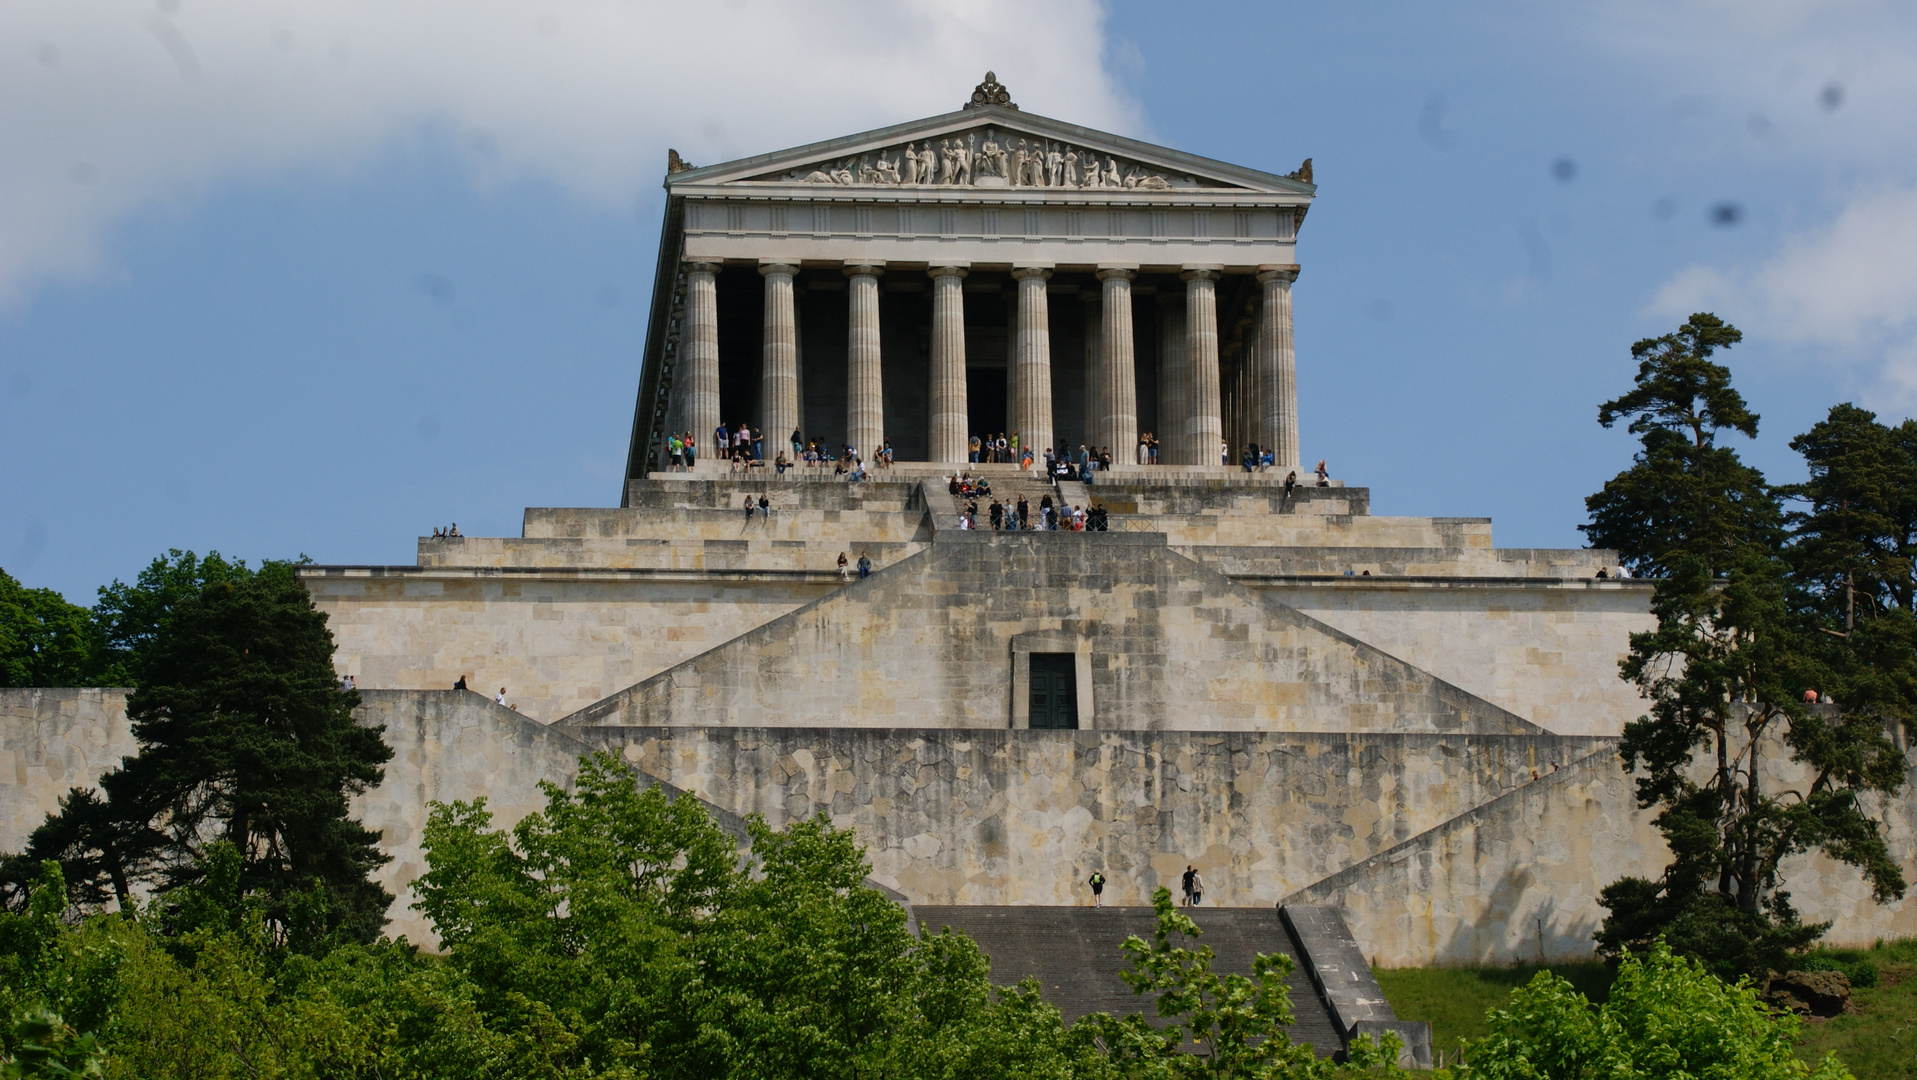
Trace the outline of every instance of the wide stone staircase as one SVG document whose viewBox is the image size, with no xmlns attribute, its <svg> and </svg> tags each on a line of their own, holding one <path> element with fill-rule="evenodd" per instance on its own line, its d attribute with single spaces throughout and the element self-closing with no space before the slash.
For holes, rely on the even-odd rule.
<svg viewBox="0 0 1917 1080">
<path fill-rule="evenodd" d="M 1091 1012 L 1142 1013 L 1157 1025 L 1154 997 L 1135 995 L 1119 974 L 1130 966 L 1120 946 L 1132 934 L 1150 943 L 1154 928 L 1154 911 L 1145 907 L 956 906 L 913 905 L 913 913 L 926 934 L 948 927 L 972 937 L 991 960 L 991 982 L 1003 986 L 1036 976 L 1046 1000 L 1060 1009 L 1069 1023 Z M 1290 1031 L 1293 1040 L 1310 1044 L 1322 1058 L 1343 1047 L 1332 1013 L 1314 986 L 1296 944 L 1276 908 L 1197 908 L 1183 909 L 1204 931 L 1198 939 L 1179 942 L 1185 948 L 1211 947 L 1215 953 L 1212 971 L 1250 976 L 1255 953 L 1282 954 L 1293 959 L 1293 970 L 1286 980 L 1295 1019 Z"/>
</svg>

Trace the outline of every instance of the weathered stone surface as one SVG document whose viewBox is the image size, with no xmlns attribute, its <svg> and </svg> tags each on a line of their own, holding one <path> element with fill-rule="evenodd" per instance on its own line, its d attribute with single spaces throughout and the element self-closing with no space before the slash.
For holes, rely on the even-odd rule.
<svg viewBox="0 0 1917 1080">
<path fill-rule="evenodd" d="M 1847 974 L 1835 971 L 1793 971 L 1771 979 L 1766 989 L 1765 999 L 1775 1006 L 1808 1016 L 1829 1017 L 1856 1011 L 1851 1002 L 1851 987 Z"/>
<path fill-rule="evenodd" d="M 879 576 L 777 619 L 565 719 L 567 724 L 1010 727 L 1014 717 L 1012 660 L 1020 634 L 1059 634 L 1089 643 L 1091 681 L 1077 693 L 1090 696 L 1093 724 L 1099 728 L 1330 731 L 1535 731 L 1533 726 L 1397 659 L 1174 554 L 1153 534 L 971 533 L 943 535 L 931 548 Z"/>
<path fill-rule="evenodd" d="M 0 852 L 19 852 L 27 839 L 72 787 L 87 787 L 136 749 L 125 712 L 126 689 L 0 689 Z"/>
</svg>

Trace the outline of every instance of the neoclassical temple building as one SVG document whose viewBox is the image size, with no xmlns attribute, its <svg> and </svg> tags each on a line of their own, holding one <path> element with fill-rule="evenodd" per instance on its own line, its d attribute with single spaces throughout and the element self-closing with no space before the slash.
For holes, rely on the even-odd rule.
<svg viewBox="0 0 1917 1080">
<path fill-rule="evenodd" d="M 1669 856 L 1618 761 L 1617 736 L 1643 705 L 1616 670 L 1632 632 L 1650 627 L 1650 583 L 1599 575 L 1613 552 L 1496 548 L 1488 519 L 1373 515 L 1370 489 L 1336 477 L 1287 491 L 1282 477 L 1313 462 L 1295 388 L 1292 337 L 1299 228 L 1316 194 L 1309 163 L 1286 176 L 1225 164 L 1026 113 L 989 75 L 962 109 L 913 123 L 700 169 L 671 156 L 652 317 L 644 345 L 627 478 L 606 507 L 526 509 L 519 537 L 420 538 L 413 564 L 305 566 L 299 573 L 339 642 L 335 659 L 397 751 L 384 780 L 358 807 L 392 854 L 393 930 L 430 941 L 410 896 L 429 802 L 484 797 L 502 823 L 541 806 L 540 781 L 567 782 L 585 751 L 616 751 L 647 779 L 704 800 L 724 822 L 759 813 L 775 826 L 823 813 L 867 845 L 873 878 L 921 918 L 978 935 L 1003 981 L 1038 974 L 1068 1013 L 1138 1004 L 1110 971 L 1151 892 L 1195 865 L 1207 880 L 1207 941 L 1242 970 L 1253 948 L 1299 957 L 1294 997 L 1325 1049 L 1362 1024 L 1391 1022 L 1365 966 L 1589 957 L 1602 887 L 1626 874 L 1658 877 Z M 66 790 L 131 750 L 121 691 L 0 691 L 0 848 L 14 848 Z M 1856 871 L 1808 857 L 1789 872 L 1796 905 L 1843 943 L 1917 932 L 1912 901 L 1879 906 Z M 865 454 L 889 441 L 897 463 L 854 483 L 828 469 L 730 469 L 711 454 L 711 432 L 744 422 L 762 429 L 769 459 L 795 430 Z M 969 464 L 969 437 L 1004 431 L 1032 446 L 1110 447 L 1117 464 L 1083 482 L 1008 463 Z M 1105 510 L 1109 531 L 991 528 L 989 504 L 1044 504 Z M 1894 852 L 1917 877 L 1917 815 L 1907 799 L 1882 808 Z M 668 432 L 690 432 L 706 452 L 690 474 L 662 461 Z M 1273 447 L 1273 470 L 1221 466 L 1220 445 Z M 1093 870 L 1110 879 L 1103 912 L 1083 908 Z M 1160 463 L 1140 465 L 1131 451 L 1144 431 L 1159 437 Z M 992 493 L 953 494 L 959 470 L 989 481 Z"/>
<path fill-rule="evenodd" d="M 990 78 L 963 109 L 942 116 L 701 169 L 674 159 L 629 474 L 635 480 L 660 463 L 666 432 L 691 432 L 706 448 L 717 425 L 752 424 L 782 447 L 794 429 L 867 454 L 888 440 L 898 461 L 966 462 L 970 435 L 1018 432 L 1025 447 L 1101 447 L 1132 464 L 1141 432 L 1157 435 L 1161 465 L 1220 466 L 1224 447 L 1273 447 L 1279 468 L 1299 465 L 1291 299 L 1297 236 L 1314 194 L 1310 162 L 1282 177 L 1024 113 Z"/>
</svg>

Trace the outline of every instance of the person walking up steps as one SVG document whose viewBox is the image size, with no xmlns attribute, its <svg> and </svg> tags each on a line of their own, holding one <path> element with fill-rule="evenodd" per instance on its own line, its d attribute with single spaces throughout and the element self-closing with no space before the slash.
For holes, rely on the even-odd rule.
<svg viewBox="0 0 1917 1080">
<path fill-rule="evenodd" d="M 1194 866 L 1188 865 L 1182 876 L 1182 906 L 1190 907 L 1193 902 L 1194 882 L 1197 877 L 1197 873 Z"/>
<path fill-rule="evenodd" d="M 1100 872 L 1094 870 L 1088 881 L 1093 894 L 1093 906 L 1097 908 L 1102 907 L 1102 892 L 1106 882 L 1105 876 Z"/>
<path fill-rule="evenodd" d="M 1200 904 L 1205 886 L 1201 874 L 1194 869 L 1190 870 L 1191 876 L 1189 895 L 1190 899 L 1190 906 L 1196 906 Z"/>
</svg>

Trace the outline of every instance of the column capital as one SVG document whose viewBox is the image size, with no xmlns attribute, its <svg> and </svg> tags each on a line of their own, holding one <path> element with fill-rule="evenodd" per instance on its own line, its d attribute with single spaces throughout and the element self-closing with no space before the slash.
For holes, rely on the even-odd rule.
<svg viewBox="0 0 1917 1080">
<path fill-rule="evenodd" d="M 1053 269 L 1046 267 L 1015 267 L 1011 275 L 1014 280 L 1023 280 L 1035 277 L 1041 280 L 1049 279 L 1053 274 Z"/>
<path fill-rule="evenodd" d="M 848 278 L 863 276 L 877 277 L 883 275 L 885 268 L 884 264 L 879 262 L 846 261 L 843 272 Z"/>
<path fill-rule="evenodd" d="M 1296 280 L 1300 271 L 1300 266 L 1296 264 L 1261 265 L 1256 276 L 1259 283 L 1267 283 L 1275 281 L 1291 282 Z"/>
<path fill-rule="evenodd" d="M 722 268 L 722 263 L 713 261 L 695 260 L 688 260 L 684 264 L 687 271 L 693 273 L 708 273 L 717 274 Z"/>
<path fill-rule="evenodd" d="M 1223 272 L 1220 268 L 1210 267 L 1197 267 L 1183 270 L 1180 275 L 1181 279 L 1188 282 L 1197 280 L 1217 281 Z"/>
<path fill-rule="evenodd" d="M 962 265 L 945 264 L 941 265 L 928 266 L 927 275 L 935 279 L 946 277 L 955 277 L 962 278 L 968 275 L 969 267 Z"/>
<path fill-rule="evenodd" d="M 795 275 L 799 269 L 796 260 L 791 261 L 776 259 L 762 259 L 758 268 L 759 272 L 763 275 L 783 274 L 788 276 Z"/>
<path fill-rule="evenodd" d="M 1137 276 L 1137 269 L 1133 267 L 1114 267 L 1102 267 L 1097 270 L 1096 276 L 1099 281 L 1120 280 L 1130 281 Z"/>
</svg>

